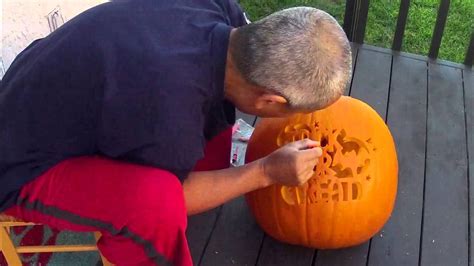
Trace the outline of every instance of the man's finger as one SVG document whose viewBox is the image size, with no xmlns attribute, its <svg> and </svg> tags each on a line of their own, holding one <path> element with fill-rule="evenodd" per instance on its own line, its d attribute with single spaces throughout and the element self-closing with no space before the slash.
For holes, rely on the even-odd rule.
<svg viewBox="0 0 474 266">
<path fill-rule="evenodd" d="M 299 155 L 304 157 L 304 160 L 315 160 L 322 156 L 323 152 L 321 147 L 315 147 L 313 148 L 302 150 L 299 151 Z"/>
<path fill-rule="evenodd" d="M 303 163 L 300 165 L 300 173 L 313 172 L 317 164 L 317 161 L 315 160 L 312 160 L 310 161 L 301 162 Z"/>
<path fill-rule="evenodd" d="M 309 139 L 305 139 L 303 140 L 297 141 L 290 144 L 291 145 L 298 150 L 303 150 L 310 149 L 316 147 L 320 147 L 320 143 L 317 141 L 316 141 Z"/>
</svg>

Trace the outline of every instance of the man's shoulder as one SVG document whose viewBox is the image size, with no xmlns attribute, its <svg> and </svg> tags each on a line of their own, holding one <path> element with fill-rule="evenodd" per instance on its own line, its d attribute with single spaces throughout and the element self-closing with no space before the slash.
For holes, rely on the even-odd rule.
<svg viewBox="0 0 474 266">
<path fill-rule="evenodd" d="M 228 19 L 228 23 L 233 27 L 239 27 L 245 25 L 249 21 L 247 21 L 245 13 L 243 9 L 237 1 L 233 0 L 214 0 L 214 2 L 218 4 L 227 17 Z"/>
</svg>

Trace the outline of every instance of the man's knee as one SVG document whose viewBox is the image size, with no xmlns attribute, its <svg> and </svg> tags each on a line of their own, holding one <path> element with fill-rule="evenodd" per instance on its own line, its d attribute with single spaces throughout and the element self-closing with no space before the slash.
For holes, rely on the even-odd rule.
<svg viewBox="0 0 474 266">
<path fill-rule="evenodd" d="M 168 224 L 173 225 L 186 226 L 186 210 L 183 189 L 181 183 L 177 177 L 170 173 L 170 172 L 158 169 L 152 169 L 146 176 L 142 176 L 138 182 L 137 205 L 133 215 L 143 216 L 141 218 L 153 223 L 158 223 L 164 225 Z"/>
</svg>

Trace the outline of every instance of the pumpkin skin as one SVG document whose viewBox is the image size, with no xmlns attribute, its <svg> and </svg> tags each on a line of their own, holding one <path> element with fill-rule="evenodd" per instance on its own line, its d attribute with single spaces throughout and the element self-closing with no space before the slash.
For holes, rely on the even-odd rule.
<svg viewBox="0 0 474 266">
<path fill-rule="evenodd" d="M 248 145 L 246 160 L 250 162 L 263 157 L 287 143 L 306 138 L 320 141 L 323 148 L 323 154 L 316 165 L 314 176 L 304 185 L 297 187 L 274 185 L 248 193 L 245 198 L 257 222 L 267 234 L 283 242 L 321 249 L 328 249 L 348 247 L 365 242 L 381 229 L 388 219 L 393 209 L 396 196 L 398 177 L 398 165 L 395 145 L 389 130 L 384 121 L 370 106 L 354 98 L 343 96 L 337 102 L 325 109 L 309 114 L 300 114 L 287 118 L 263 118 L 256 127 Z"/>
</svg>

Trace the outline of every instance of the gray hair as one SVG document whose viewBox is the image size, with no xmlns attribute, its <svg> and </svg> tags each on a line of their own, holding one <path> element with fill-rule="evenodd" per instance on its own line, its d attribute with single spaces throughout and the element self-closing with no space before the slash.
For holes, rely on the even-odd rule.
<svg viewBox="0 0 474 266">
<path fill-rule="evenodd" d="M 331 102 L 343 93 L 351 77 L 352 65 L 351 48 L 344 32 L 336 20 L 324 11 L 308 7 L 298 7 L 282 10 L 260 20 L 237 29 L 231 43 L 231 54 L 238 70 L 247 81 L 281 95 L 288 100 L 290 108 L 319 109 Z"/>
</svg>

